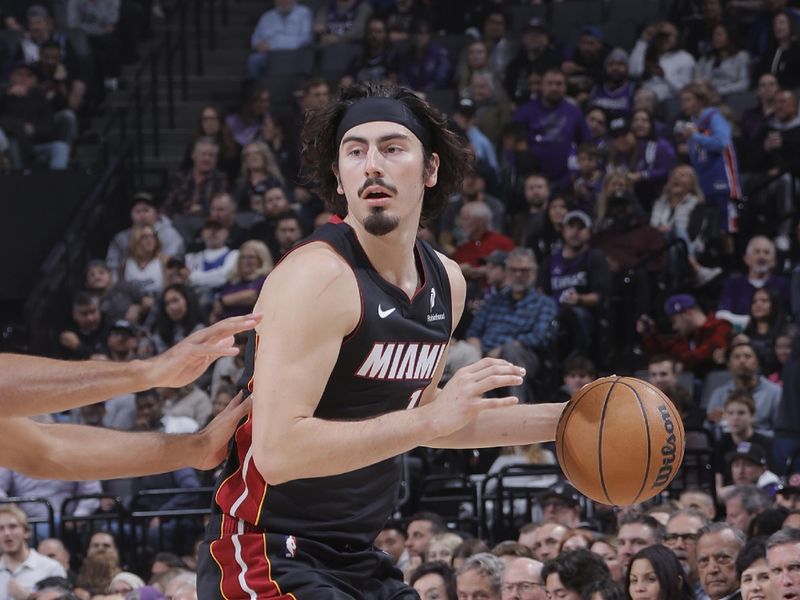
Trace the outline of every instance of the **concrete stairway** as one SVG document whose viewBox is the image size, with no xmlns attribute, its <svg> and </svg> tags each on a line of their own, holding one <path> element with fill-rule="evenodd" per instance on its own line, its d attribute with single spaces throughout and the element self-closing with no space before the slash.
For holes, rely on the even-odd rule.
<svg viewBox="0 0 800 600">
<path fill-rule="evenodd" d="M 209 49 L 208 24 L 205 18 L 201 35 L 203 42 L 203 74 L 198 76 L 195 43 L 197 32 L 192 18 L 188 20 L 187 37 L 189 41 L 187 55 L 187 100 L 182 99 L 180 77 L 180 56 L 177 52 L 172 60 L 174 83 L 174 128 L 169 127 L 167 78 L 163 60 L 159 66 L 158 89 L 159 154 L 155 155 L 153 145 L 151 98 L 146 94 L 142 99 L 144 117 L 142 121 L 145 144 L 144 165 L 146 170 L 163 170 L 171 176 L 179 166 L 187 144 L 191 139 L 201 108 L 209 104 L 217 106 L 225 113 L 233 109 L 238 105 L 245 76 L 245 65 L 249 50 L 250 37 L 258 19 L 269 6 L 262 0 L 229 0 L 229 14 L 227 27 L 223 25 L 220 10 L 220 2 L 216 2 L 216 46 L 214 50 Z M 135 135 L 132 124 L 133 98 L 129 90 L 133 89 L 134 78 L 140 64 L 124 66 L 121 79 L 123 89 L 114 95 L 110 104 L 112 108 L 126 107 L 131 110 L 128 134 Z M 155 39 L 162 39 L 165 21 L 154 18 Z M 93 150 L 90 146 L 78 150 L 88 158 Z M 141 56 L 147 56 L 152 43 L 141 47 Z M 93 126 L 100 130 L 104 124 L 105 118 L 96 120 Z M 150 72 L 144 72 L 144 77 L 145 89 L 149 87 Z M 173 35 L 177 41 L 177 30 Z"/>
</svg>

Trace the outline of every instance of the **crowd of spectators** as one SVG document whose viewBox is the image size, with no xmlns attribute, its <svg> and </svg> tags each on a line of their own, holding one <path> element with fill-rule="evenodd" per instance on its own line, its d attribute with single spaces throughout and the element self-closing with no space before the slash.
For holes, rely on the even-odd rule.
<svg viewBox="0 0 800 600">
<path fill-rule="evenodd" d="M 130 205 L 130 227 L 115 234 L 106 254 L 90 261 L 52 352 L 62 358 L 126 361 L 163 351 L 207 323 L 250 311 L 271 268 L 306 235 L 334 217 L 304 182 L 298 136 L 304 113 L 324 105 L 343 84 L 374 82 L 408 85 L 442 108 L 452 128 L 475 151 L 473 168 L 437 219 L 424 224 L 418 236 L 458 262 L 468 283 L 468 305 L 452 342 L 444 377 L 484 356 L 502 357 L 527 367 L 526 382 L 511 391 L 523 402 L 561 401 L 601 374 L 634 373 L 662 389 L 680 409 L 687 431 L 687 447 L 704 453 L 713 477 L 707 489 L 672 488 L 653 504 L 616 510 L 589 502 L 553 475 L 514 476 L 514 485 L 542 491 L 533 511 L 510 504 L 519 533 L 515 539 L 475 540 L 459 529 L 459 521 L 428 512 L 387 526 L 375 543 L 391 555 L 423 599 L 666 598 L 733 598 L 798 597 L 799 534 L 781 527 L 800 528 L 800 272 L 796 263 L 800 240 L 795 209 L 800 146 L 798 6 L 787 0 L 673 0 L 669 11 L 636 29 L 628 43 L 615 39 L 604 24 L 576 26 L 570 37 L 558 38 L 544 16 L 517 23 L 510 16 L 538 2 L 426 2 L 422 0 L 276 0 L 254 27 L 240 106 L 234 107 L 202 107 L 180 166 L 165 189 L 136 192 Z M 26 30 L 18 54 L 6 61 L 11 82 L 0 105 L 0 153 L 7 137 L 13 161 L 40 152 L 63 165 L 70 141 L 58 137 L 59 124 L 73 128 L 80 104 L 114 86 L 120 59 L 119 7 L 85 15 L 94 60 L 80 61 L 43 6 L 2 14 L 6 28 Z M 150 390 L 44 418 L 128 430 L 195 431 L 230 402 L 243 369 L 242 355 L 219 360 L 196 384 L 177 390 Z M 34 481 L 14 473 L 0 473 L 0 492 L 8 496 L 68 496 L 99 491 L 127 498 L 143 489 L 184 488 L 165 508 L 191 505 L 191 490 L 214 483 L 214 474 L 186 470 L 158 477 L 76 484 Z M 459 469 L 479 478 L 512 465 L 555 465 L 554 449 L 547 444 L 461 454 L 420 450 L 411 454 L 411 506 L 417 507 L 420 478 Z M 139 573 L 171 598 L 183 597 L 169 585 L 190 585 L 196 525 L 155 520 L 145 540 L 147 550 L 176 553 L 153 560 L 153 573 Z M 289 104 L 273 99 L 283 82 L 270 79 L 270 63 L 313 44 L 320 53 L 356 48 L 336 74 L 304 79 Z M 117 562 L 95 588 L 68 571 L 80 562 L 61 561 L 71 584 L 18 579 L 25 590 L 59 588 L 122 596 L 145 583 Z M 17 580 L 22 562 L 40 560 L 23 537 L 20 547 L 1 537 L 0 576 Z M 0 533 L 7 519 L 26 532 L 35 509 L 5 512 L 0 504 Z M 76 503 L 69 517 L 109 513 L 107 502 Z M 37 101 L 48 127 L 14 117 L 13 110 L 33 111 Z M 59 540 L 44 540 L 38 549 L 58 560 Z M 70 0 L 69 5 L 105 6 L 119 4 Z M 542 8 L 570 7 L 568 0 Z"/>
<path fill-rule="evenodd" d="M 137 41 L 150 33 L 150 18 L 154 12 L 164 16 L 159 3 L 152 0 L 47 0 L 38 1 L 6 0 L 0 9 L 0 173 L 11 169 L 26 170 L 38 167 L 63 170 L 69 166 L 72 147 L 92 116 L 102 113 L 106 107 L 107 93 L 119 90 L 121 65 L 138 61 Z"/>
</svg>

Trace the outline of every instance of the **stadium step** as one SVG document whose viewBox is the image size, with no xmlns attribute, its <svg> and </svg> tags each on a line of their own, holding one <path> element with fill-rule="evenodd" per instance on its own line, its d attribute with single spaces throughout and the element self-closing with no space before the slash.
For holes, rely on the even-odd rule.
<svg viewBox="0 0 800 600">
<path fill-rule="evenodd" d="M 195 42 L 198 32 L 194 18 L 189 18 L 186 25 L 186 33 L 189 43 L 186 56 L 187 66 L 187 101 L 183 102 L 180 77 L 180 55 L 177 51 L 172 58 L 174 83 L 175 127 L 169 129 L 167 100 L 168 94 L 166 73 L 163 58 L 158 66 L 157 90 L 160 156 L 153 154 L 151 98 L 146 92 L 141 99 L 146 113 L 142 119 L 144 143 L 144 166 L 148 169 L 167 169 L 171 176 L 182 160 L 186 144 L 190 141 L 202 106 L 214 104 L 224 111 L 230 111 L 236 107 L 240 99 L 251 34 L 258 20 L 267 8 L 262 0 L 228 0 L 228 24 L 222 25 L 221 1 L 215 3 L 215 50 L 210 50 L 207 15 L 205 15 L 199 33 L 203 42 L 202 75 L 198 74 Z M 114 95 L 110 103 L 112 107 L 127 106 L 134 100 L 124 91 Z M 122 79 L 129 90 L 140 64 L 123 68 Z M 157 38 L 161 40 L 167 22 L 156 19 L 153 23 Z M 142 74 L 146 90 L 149 85 L 150 73 L 147 66 Z M 177 41 L 178 30 L 176 22 L 172 29 L 173 39 Z M 128 135 L 136 135 L 130 118 Z M 306 4 L 315 5 L 314 0 L 302 0 Z"/>
</svg>

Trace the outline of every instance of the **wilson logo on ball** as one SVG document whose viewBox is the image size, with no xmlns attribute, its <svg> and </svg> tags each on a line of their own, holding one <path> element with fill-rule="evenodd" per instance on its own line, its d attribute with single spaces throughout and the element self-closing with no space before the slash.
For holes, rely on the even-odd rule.
<svg viewBox="0 0 800 600">
<path fill-rule="evenodd" d="M 676 454 L 676 437 L 674 431 L 674 427 L 669 410 L 665 404 L 657 407 L 662 419 L 667 436 L 665 443 L 661 446 L 662 465 L 659 469 L 655 480 L 652 486 L 654 488 L 661 487 L 667 484 L 672 478 Z"/>
</svg>

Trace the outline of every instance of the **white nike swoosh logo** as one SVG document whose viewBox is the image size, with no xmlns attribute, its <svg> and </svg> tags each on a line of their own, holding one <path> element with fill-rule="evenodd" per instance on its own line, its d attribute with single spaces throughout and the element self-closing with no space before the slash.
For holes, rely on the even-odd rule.
<svg viewBox="0 0 800 600">
<path fill-rule="evenodd" d="M 383 311 L 379 303 L 378 308 L 378 314 L 381 319 L 385 319 L 386 318 L 394 312 L 395 312 L 396 308 L 393 308 Z"/>
</svg>

